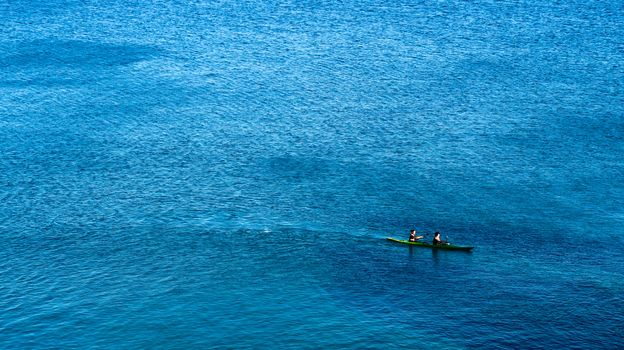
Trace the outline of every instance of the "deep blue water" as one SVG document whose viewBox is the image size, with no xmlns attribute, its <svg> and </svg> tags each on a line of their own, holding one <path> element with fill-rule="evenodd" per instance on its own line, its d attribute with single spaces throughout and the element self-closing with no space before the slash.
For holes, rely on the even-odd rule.
<svg viewBox="0 0 624 350">
<path fill-rule="evenodd" d="M 277 3 L 238 1 L 1 1 L 0 5 L 0 349 L 56 348 L 148 349 L 229 348 L 241 349 L 394 348 L 419 349 L 616 349 L 624 346 L 624 4 L 618 1 L 500 2 L 293 1 Z M 385 236 L 406 237 L 412 227 L 428 233 L 439 229 L 455 243 L 475 245 L 474 253 L 434 251 L 391 244 Z"/>
</svg>

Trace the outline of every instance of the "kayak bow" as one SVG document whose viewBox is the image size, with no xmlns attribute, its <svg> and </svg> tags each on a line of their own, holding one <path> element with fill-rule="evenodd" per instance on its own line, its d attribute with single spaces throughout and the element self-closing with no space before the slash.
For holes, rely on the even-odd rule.
<svg viewBox="0 0 624 350">
<path fill-rule="evenodd" d="M 389 237 L 387 237 L 387 240 L 398 243 L 406 244 L 421 247 L 436 249 L 449 250 L 470 251 L 475 247 L 469 246 L 458 246 L 450 244 L 441 244 L 435 245 L 430 243 L 420 242 L 421 241 L 412 242 L 405 240 L 401 240 Z"/>
</svg>

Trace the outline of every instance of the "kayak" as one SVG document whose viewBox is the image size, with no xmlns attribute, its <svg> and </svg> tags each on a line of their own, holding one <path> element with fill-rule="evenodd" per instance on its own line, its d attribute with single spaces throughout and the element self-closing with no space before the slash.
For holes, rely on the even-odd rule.
<svg viewBox="0 0 624 350">
<path fill-rule="evenodd" d="M 431 249 L 453 250 L 466 251 L 470 251 L 475 247 L 469 246 L 460 246 L 449 244 L 441 244 L 435 245 L 430 243 L 426 243 L 421 241 L 411 242 L 407 240 L 401 240 L 389 237 L 388 236 L 387 240 L 394 242 L 411 245 L 420 247 L 433 248 Z"/>
</svg>

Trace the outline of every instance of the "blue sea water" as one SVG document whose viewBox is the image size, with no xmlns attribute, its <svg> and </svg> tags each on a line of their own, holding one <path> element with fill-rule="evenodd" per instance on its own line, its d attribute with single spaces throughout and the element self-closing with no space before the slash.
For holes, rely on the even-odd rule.
<svg viewBox="0 0 624 350">
<path fill-rule="evenodd" d="M 624 344 L 624 4 L 619 1 L 375 1 L 371 0 L 256 2 L 251 1 L 6 0 L 0 6 L 0 349 L 178 349 L 201 348 L 264 349 L 397 349 L 622 349 Z M 475 245 L 474 253 L 434 251 L 391 244 L 385 236 L 406 237 L 411 227 L 428 234 L 437 229 L 455 243 Z"/>
</svg>

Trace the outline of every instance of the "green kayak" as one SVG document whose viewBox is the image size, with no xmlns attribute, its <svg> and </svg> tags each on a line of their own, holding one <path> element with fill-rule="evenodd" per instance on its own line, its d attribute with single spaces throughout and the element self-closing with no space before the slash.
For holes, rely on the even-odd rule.
<svg viewBox="0 0 624 350">
<path fill-rule="evenodd" d="M 412 242 L 405 240 L 401 240 L 389 237 L 388 236 L 387 240 L 394 242 L 405 244 L 422 247 L 430 248 L 434 249 L 451 250 L 467 251 L 471 251 L 474 247 L 470 246 L 458 246 L 450 244 L 442 244 L 434 245 L 430 243 L 426 243 L 421 241 Z"/>
</svg>

